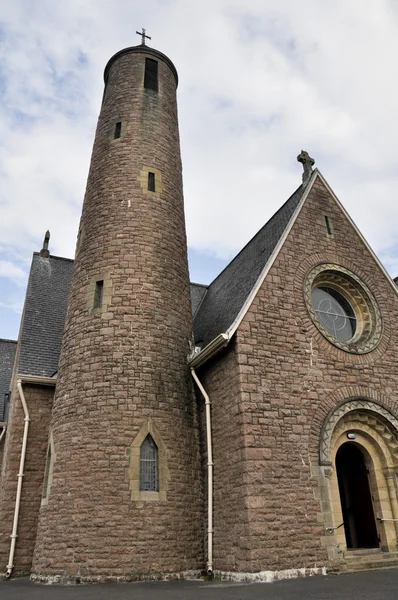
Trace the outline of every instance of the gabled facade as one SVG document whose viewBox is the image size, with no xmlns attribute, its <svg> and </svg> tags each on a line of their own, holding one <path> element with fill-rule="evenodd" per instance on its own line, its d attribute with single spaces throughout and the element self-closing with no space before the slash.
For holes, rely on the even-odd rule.
<svg viewBox="0 0 398 600">
<path fill-rule="evenodd" d="M 7 575 L 29 573 L 37 581 L 87 581 L 196 576 L 204 570 L 229 578 L 253 580 L 345 570 L 366 564 L 395 565 L 398 528 L 397 470 L 398 450 L 397 339 L 398 305 L 397 288 L 307 154 L 298 156 L 304 167 L 303 182 L 282 207 L 209 286 L 188 283 L 175 93 L 178 75 L 169 59 L 155 50 L 140 45 L 115 54 L 105 69 L 105 89 L 74 261 L 50 256 L 47 237 L 41 253 L 34 255 L 14 365 L 8 423 L 0 447 L 4 449 L 0 485 L 0 561 Z"/>
</svg>

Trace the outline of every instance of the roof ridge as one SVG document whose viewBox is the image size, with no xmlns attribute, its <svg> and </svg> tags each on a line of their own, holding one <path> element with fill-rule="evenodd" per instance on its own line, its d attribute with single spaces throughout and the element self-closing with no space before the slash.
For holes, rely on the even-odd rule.
<svg viewBox="0 0 398 600">
<path fill-rule="evenodd" d="M 190 285 L 200 286 L 201 287 L 205 287 L 206 289 L 208 288 L 210 284 L 203 284 L 190 281 Z"/>
<path fill-rule="evenodd" d="M 250 239 L 222 270 L 208 286 L 209 289 L 211 286 L 232 264 L 242 253 L 246 248 L 263 230 L 278 214 L 285 206 L 298 191 L 306 185 L 300 184 L 299 186 L 280 207 L 264 224 Z"/>
<path fill-rule="evenodd" d="M 74 263 L 75 259 L 68 258 L 59 256 L 57 256 L 50 254 L 48 258 L 51 259 L 61 260 Z M 40 252 L 36 252 L 36 251 L 32 253 L 35 256 L 40 256 Z"/>
</svg>

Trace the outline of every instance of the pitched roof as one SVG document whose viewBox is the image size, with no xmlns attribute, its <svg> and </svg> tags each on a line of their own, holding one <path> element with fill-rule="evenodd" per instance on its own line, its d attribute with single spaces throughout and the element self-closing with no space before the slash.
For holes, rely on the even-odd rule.
<svg viewBox="0 0 398 600">
<path fill-rule="evenodd" d="M 63 331 L 64 327 L 71 280 L 73 267 L 73 260 L 52 256 L 45 258 L 34 252 L 28 284 L 21 335 L 21 341 L 18 373 L 50 377 L 57 371 Z"/>
<path fill-rule="evenodd" d="M 193 317 L 194 317 L 200 305 L 203 298 L 207 291 L 208 287 L 207 285 L 199 284 L 191 282 L 190 285 L 191 304 L 192 308 L 192 313 Z"/>
<path fill-rule="evenodd" d="M 0 421 L 2 421 L 4 417 L 4 404 L 5 396 L 10 390 L 10 386 L 16 351 L 17 343 L 16 341 L 4 339 L 0 339 Z"/>
<path fill-rule="evenodd" d="M 18 369 L 18 373 L 51 377 L 57 371 L 65 321 L 74 260 L 52 256 L 48 258 L 41 257 L 38 253 L 34 253 L 28 284 L 21 338 L 21 348 Z M 190 283 L 192 310 L 194 316 L 207 289 L 206 285 Z M 0 399 L 0 417 L 1 415 L 1 397 Z"/>
<path fill-rule="evenodd" d="M 194 328 L 195 342 L 204 347 L 220 334 L 226 332 L 235 320 L 256 283 L 272 253 L 290 221 L 307 187 L 302 184 L 285 203 L 248 243 L 211 284 L 194 318 Z"/>
</svg>

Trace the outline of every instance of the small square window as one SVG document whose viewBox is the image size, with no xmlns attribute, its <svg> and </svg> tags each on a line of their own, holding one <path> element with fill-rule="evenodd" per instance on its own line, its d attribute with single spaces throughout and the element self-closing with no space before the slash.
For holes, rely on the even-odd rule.
<svg viewBox="0 0 398 600">
<path fill-rule="evenodd" d="M 94 308 L 101 308 L 102 306 L 103 296 L 103 292 L 104 282 L 105 281 L 101 280 L 96 282 L 95 292 L 94 301 Z"/>
<path fill-rule="evenodd" d="M 121 129 L 122 123 L 120 122 L 118 122 L 115 124 L 114 139 L 117 139 L 121 137 Z"/>
<path fill-rule="evenodd" d="M 155 192 L 155 174 L 152 172 L 148 172 L 148 191 Z"/>
</svg>

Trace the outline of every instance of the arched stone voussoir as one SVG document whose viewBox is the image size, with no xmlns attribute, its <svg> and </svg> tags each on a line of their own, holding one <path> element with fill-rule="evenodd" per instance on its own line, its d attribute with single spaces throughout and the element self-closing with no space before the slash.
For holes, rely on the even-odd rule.
<svg viewBox="0 0 398 600">
<path fill-rule="evenodd" d="M 331 458 L 331 443 L 333 434 L 337 425 L 342 418 L 351 412 L 357 412 L 359 411 L 364 413 L 373 414 L 377 421 L 380 421 L 386 425 L 394 438 L 398 439 L 398 414 L 389 407 L 386 406 L 378 399 L 367 397 L 352 397 L 341 401 L 331 409 L 324 420 L 320 434 L 319 443 L 319 461 L 320 465 L 329 465 Z"/>
</svg>

